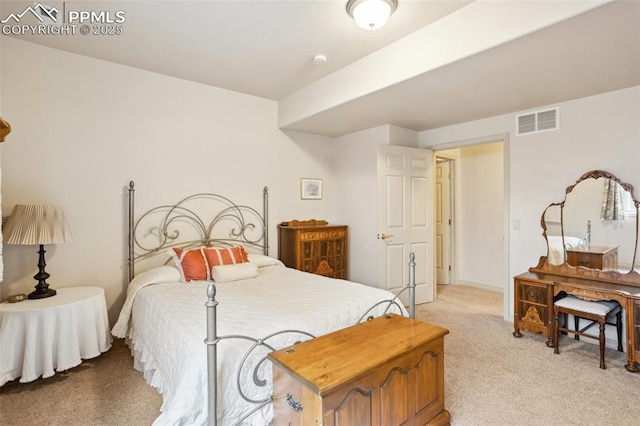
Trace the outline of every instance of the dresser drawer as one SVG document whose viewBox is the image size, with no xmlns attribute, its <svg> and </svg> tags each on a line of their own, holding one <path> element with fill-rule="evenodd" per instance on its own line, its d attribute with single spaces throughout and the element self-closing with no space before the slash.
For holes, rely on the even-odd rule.
<svg viewBox="0 0 640 426">
<path fill-rule="evenodd" d="M 330 230 L 326 231 L 311 231 L 301 232 L 300 239 L 303 241 L 323 241 L 335 239 L 344 239 L 346 235 L 346 230 Z"/>
<path fill-rule="evenodd" d="M 530 283 L 526 282 L 520 282 L 518 286 L 519 290 L 519 299 L 524 302 L 542 305 L 546 305 L 548 294 L 547 286 L 538 285 L 534 285 Z"/>
<path fill-rule="evenodd" d="M 552 291 L 549 285 L 543 282 L 538 282 L 520 279 L 516 277 L 514 281 L 514 336 L 520 336 L 520 329 L 542 334 L 547 337 L 551 337 L 551 328 L 552 312 L 550 308 L 552 297 Z"/>
</svg>

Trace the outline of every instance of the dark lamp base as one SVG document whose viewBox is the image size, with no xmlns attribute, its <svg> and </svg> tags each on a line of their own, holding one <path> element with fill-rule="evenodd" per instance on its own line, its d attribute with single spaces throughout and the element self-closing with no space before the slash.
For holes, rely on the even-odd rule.
<svg viewBox="0 0 640 426">
<path fill-rule="evenodd" d="M 45 270 L 46 264 L 44 254 L 45 252 L 44 247 L 41 243 L 38 253 L 39 253 L 39 260 L 38 264 L 39 272 L 33 277 L 38 283 L 35 287 L 35 291 L 28 295 L 28 299 L 38 299 L 47 298 L 56 295 L 56 290 L 50 289 L 46 281 L 50 276 Z"/>
<path fill-rule="evenodd" d="M 37 289 L 33 292 L 28 295 L 28 299 L 38 299 L 47 298 L 56 295 L 56 290 L 50 288 L 47 288 L 43 289 Z"/>
</svg>

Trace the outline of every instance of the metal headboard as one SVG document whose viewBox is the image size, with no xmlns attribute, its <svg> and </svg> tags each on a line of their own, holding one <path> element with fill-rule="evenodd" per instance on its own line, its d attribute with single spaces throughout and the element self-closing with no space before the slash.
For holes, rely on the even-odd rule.
<svg viewBox="0 0 640 426">
<path fill-rule="evenodd" d="M 130 181 L 128 191 L 128 280 L 132 280 L 134 276 L 134 266 L 138 261 L 150 258 L 172 247 L 186 248 L 204 246 L 224 246 L 241 245 L 259 250 L 268 255 L 268 187 L 263 187 L 263 210 L 262 214 L 252 207 L 237 204 L 225 197 L 214 193 L 200 193 L 189 196 L 174 204 L 157 206 L 147 211 L 137 218 L 135 216 L 135 181 Z M 195 208 L 206 204 L 215 208 L 205 211 L 206 217 Z M 181 231 L 187 235 L 181 238 Z"/>
</svg>

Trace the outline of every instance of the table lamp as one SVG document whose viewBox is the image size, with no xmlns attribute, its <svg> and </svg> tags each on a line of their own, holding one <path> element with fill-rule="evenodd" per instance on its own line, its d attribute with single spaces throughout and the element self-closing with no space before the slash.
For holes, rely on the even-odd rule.
<svg viewBox="0 0 640 426">
<path fill-rule="evenodd" d="M 28 295 L 28 299 L 38 299 L 50 297 L 56 295 L 56 290 L 50 289 L 46 281 L 51 275 L 45 271 L 46 264 L 44 254 L 44 245 L 71 242 L 72 238 L 71 231 L 62 207 L 49 205 L 19 205 L 15 206 L 7 221 L 4 231 L 7 244 L 22 245 L 39 245 L 39 260 L 38 265 L 39 271 L 33 278 L 38 281 L 34 291 Z"/>
</svg>

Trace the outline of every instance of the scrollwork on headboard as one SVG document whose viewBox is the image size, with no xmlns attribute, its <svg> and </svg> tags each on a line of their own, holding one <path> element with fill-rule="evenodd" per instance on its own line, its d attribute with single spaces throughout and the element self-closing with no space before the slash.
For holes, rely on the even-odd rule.
<svg viewBox="0 0 640 426">
<path fill-rule="evenodd" d="M 215 193 L 199 193 L 191 195 L 173 204 L 154 207 L 136 218 L 134 210 L 135 183 L 130 181 L 128 191 L 128 279 L 133 279 L 135 262 L 155 256 L 168 248 L 177 247 L 182 248 L 243 245 L 249 249 L 259 250 L 264 254 L 268 254 L 268 188 L 263 188 L 263 214 L 249 206 L 237 204 L 225 197 Z"/>
</svg>

